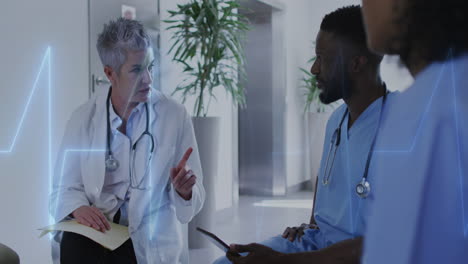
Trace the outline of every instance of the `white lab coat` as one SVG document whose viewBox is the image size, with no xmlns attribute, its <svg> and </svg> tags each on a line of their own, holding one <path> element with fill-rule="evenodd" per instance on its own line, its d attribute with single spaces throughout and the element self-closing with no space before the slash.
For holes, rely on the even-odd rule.
<svg viewBox="0 0 468 264">
<path fill-rule="evenodd" d="M 128 208 L 129 228 L 138 263 L 188 263 L 188 252 L 187 241 L 183 241 L 181 225 L 189 222 L 201 209 L 204 203 L 205 193 L 202 183 L 203 179 L 197 144 L 194 134 L 191 118 L 183 106 L 154 89 L 149 102 L 150 120 L 150 131 L 153 135 L 156 144 L 152 160 L 150 177 L 145 178 L 144 185 L 152 187 L 148 190 L 132 190 Z M 57 222 L 65 219 L 77 208 L 83 205 L 92 205 L 98 208 L 105 203 L 118 203 L 114 201 L 100 201 L 100 196 L 104 182 L 105 173 L 106 141 L 106 110 L 107 88 L 95 94 L 90 100 L 75 111 L 68 122 L 59 154 L 54 177 L 50 208 L 52 215 Z M 184 201 L 175 191 L 169 179 L 171 167 L 175 167 L 189 147 L 193 147 L 193 152 L 187 164 L 194 172 L 197 177 L 197 182 L 193 189 L 191 201 Z M 145 129 L 146 117 L 142 117 L 136 126 L 135 135 L 140 135 Z M 143 160 L 140 166 L 144 166 Z"/>
</svg>

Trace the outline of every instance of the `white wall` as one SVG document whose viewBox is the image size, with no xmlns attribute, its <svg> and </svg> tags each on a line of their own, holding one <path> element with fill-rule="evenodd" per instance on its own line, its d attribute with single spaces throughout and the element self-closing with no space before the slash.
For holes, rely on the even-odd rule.
<svg viewBox="0 0 468 264">
<path fill-rule="evenodd" d="M 52 105 L 53 111 L 52 138 L 52 146 L 55 153 L 63 133 L 65 123 L 73 110 L 88 98 L 88 64 L 87 1 L 44 0 L 40 1 L 23 0 L 2 1 L 2 10 L 0 34 L 3 38 L 0 42 L 0 57 L 2 61 L 0 65 L 0 121 L 2 125 L 0 132 L 0 150 L 8 149 L 15 133 L 28 96 L 31 90 L 46 48 L 50 45 L 52 53 Z M 48 211 L 48 143 L 46 139 L 48 134 L 47 111 L 47 71 L 43 71 L 38 83 L 36 92 L 30 103 L 30 107 L 12 153 L 0 154 L 1 181 L 0 188 L 0 242 L 12 247 L 19 253 L 22 263 L 51 263 L 50 254 L 49 238 L 38 239 L 39 228 L 49 224 Z M 53 160 L 55 164 L 55 154 Z"/>
</svg>

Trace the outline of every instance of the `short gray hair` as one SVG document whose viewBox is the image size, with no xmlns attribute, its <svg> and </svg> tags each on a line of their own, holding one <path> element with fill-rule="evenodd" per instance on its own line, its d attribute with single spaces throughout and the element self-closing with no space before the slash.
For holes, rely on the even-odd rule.
<svg viewBox="0 0 468 264">
<path fill-rule="evenodd" d="M 125 63 L 127 51 L 131 51 L 144 50 L 152 46 L 150 37 L 146 32 L 142 24 L 139 21 L 120 18 L 115 21 L 111 21 L 107 24 L 105 24 L 102 33 L 99 35 L 97 43 L 97 49 L 103 66 L 109 66 L 119 73 L 122 65 Z"/>
</svg>

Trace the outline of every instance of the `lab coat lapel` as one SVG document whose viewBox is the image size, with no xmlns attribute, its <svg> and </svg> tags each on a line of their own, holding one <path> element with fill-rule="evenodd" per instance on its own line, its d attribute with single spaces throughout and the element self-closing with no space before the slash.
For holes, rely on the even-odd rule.
<svg viewBox="0 0 468 264">
<path fill-rule="evenodd" d="M 96 201 L 100 196 L 104 182 L 105 174 L 105 165 L 107 130 L 106 105 L 106 101 L 108 89 L 104 89 L 96 94 L 95 101 L 95 110 L 92 114 L 92 121 L 88 133 L 88 145 L 91 150 L 84 153 L 82 168 L 83 174 L 83 180 L 86 192 L 89 196 L 94 198 L 92 202 Z"/>
<path fill-rule="evenodd" d="M 156 121 L 157 121 L 158 117 L 158 111 L 156 111 L 156 108 L 159 102 L 161 95 L 159 92 L 153 89 L 151 95 L 150 99 L 148 103 L 148 107 L 150 118 L 150 134 L 151 132 L 155 138 L 156 136 L 153 129 Z"/>
<path fill-rule="evenodd" d="M 165 179 L 164 175 L 158 175 L 158 173 L 162 173 L 164 171 L 163 167 L 167 166 L 167 158 L 170 157 L 174 153 L 168 153 L 167 147 L 163 149 L 160 140 L 158 131 L 163 128 L 158 127 L 159 121 L 159 111 L 157 111 L 158 104 L 162 95 L 159 91 L 154 91 L 151 98 L 151 102 L 149 106 L 150 110 L 150 131 L 153 135 L 155 143 L 155 148 L 153 153 L 152 162 L 152 171 L 150 185 L 151 183 L 153 188 L 157 185 L 164 184 L 160 181 Z"/>
<path fill-rule="evenodd" d="M 154 106 L 158 100 L 159 96 L 158 95 L 154 95 L 154 93 L 158 93 L 154 90 L 153 90 L 150 98 L 147 104 L 148 104 L 148 113 L 146 112 L 146 108 L 145 104 L 142 105 L 141 110 L 141 116 L 134 132 L 133 135 L 132 143 L 135 143 L 138 139 L 144 132 L 146 128 L 147 113 L 148 115 L 149 113 L 149 131 L 155 138 L 156 134 L 152 131 L 153 125 L 156 120 L 158 116 Z"/>
<path fill-rule="evenodd" d="M 148 206 L 148 202 L 159 204 L 160 197 L 156 197 L 152 200 L 153 193 L 161 193 L 154 188 L 159 184 L 154 184 L 161 178 L 160 171 L 156 168 L 158 163 L 161 159 L 158 144 L 158 135 L 155 129 L 159 117 L 156 108 L 160 98 L 160 93 L 153 89 L 148 105 L 149 119 L 149 132 L 153 135 L 155 146 L 151 162 L 151 167 L 150 172 L 147 177 L 149 178 L 143 181 L 142 187 L 150 186 L 150 190 L 141 190 L 133 189 L 130 200 L 129 213 L 129 223 L 130 221 L 129 229 L 130 233 L 134 233 L 138 228 L 144 216 L 148 213 L 144 210 L 152 210 Z M 138 125 L 135 136 L 135 141 L 143 133 L 146 127 L 146 111 L 143 106 L 143 115 Z M 142 161 L 136 166 L 145 166 L 145 165 Z"/>
</svg>

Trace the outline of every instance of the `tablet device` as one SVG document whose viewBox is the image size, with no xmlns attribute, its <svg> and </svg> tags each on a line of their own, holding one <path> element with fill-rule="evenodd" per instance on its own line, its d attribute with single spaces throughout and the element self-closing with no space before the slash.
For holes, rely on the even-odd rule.
<svg viewBox="0 0 468 264">
<path fill-rule="evenodd" d="M 230 247 L 223 241 L 215 235 L 199 227 L 197 227 L 196 230 L 200 232 L 209 240 L 224 252 L 225 252 L 229 251 Z"/>
</svg>

